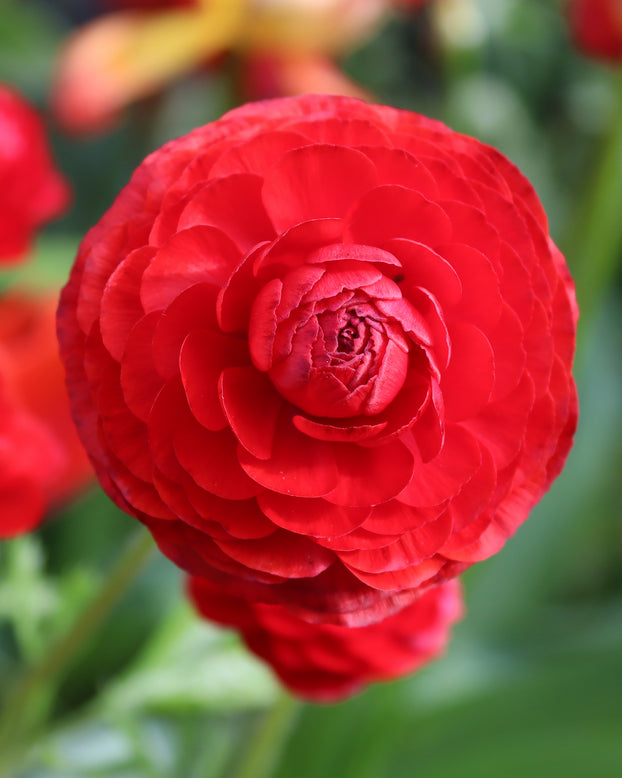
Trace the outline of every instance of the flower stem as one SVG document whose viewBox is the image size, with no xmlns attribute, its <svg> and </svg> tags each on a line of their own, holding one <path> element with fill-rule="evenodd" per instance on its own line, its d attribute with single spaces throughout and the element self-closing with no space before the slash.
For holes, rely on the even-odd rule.
<svg viewBox="0 0 622 778">
<path fill-rule="evenodd" d="M 14 761 L 27 745 L 32 732 L 40 722 L 42 707 L 39 701 L 48 697 L 62 679 L 71 662 L 101 625 L 145 564 L 155 549 L 155 545 L 150 534 L 142 528 L 132 537 L 107 576 L 100 590 L 79 615 L 70 628 L 45 655 L 43 660 L 33 666 L 16 682 L 3 701 L 3 712 L 0 718 L 0 776 L 5 775 L 6 766 Z"/>
<path fill-rule="evenodd" d="M 614 278 L 622 249 L 622 220 L 620 210 L 622 199 L 622 75 L 617 73 L 612 76 L 615 80 L 616 90 L 616 104 L 610 129 L 603 143 L 591 183 L 586 189 L 585 196 L 564 247 L 572 268 L 576 283 L 578 300 L 584 325 L 582 329 L 586 333 L 598 305 Z"/>
<path fill-rule="evenodd" d="M 272 708 L 265 714 L 258 724 L 254 735 L 233 772 L 232 778 L 270 778 L 273 774 L 287 739 L 295 723 L 298 714 L 301 708 L 301 704 L 289 694 L 282 693 Z"/>
</svg>

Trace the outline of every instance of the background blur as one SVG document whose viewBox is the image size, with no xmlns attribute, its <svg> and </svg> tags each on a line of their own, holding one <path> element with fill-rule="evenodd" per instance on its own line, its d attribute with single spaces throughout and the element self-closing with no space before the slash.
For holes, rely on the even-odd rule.
<svg viewBox="0 0 622 778">
<path fill-rule="evenodd" d="M 373 35 L 339 59 L 342 70 L 378 101 L 428 114 L 499 148 L 531 179 L 549 215 L 552 236 L 565 253 L 577 283 L 582 312 L 576 373 L 581 405 L 579 432 L 565 471 L 525 525 L 497 556 L 472 568 L 465 577 L 467 616 L 456 628 L 447 656 L 411 678 L 372 688 L 351 701 L 334 706 L 284 705 L 271 673 L 245 651 L 234 636 L 199 622 L 183 599 L 180 573 L 163 557 L 153 557 L 94 638 L 85 644 L 62 679 L 42 685 L 34 700 L 50 714 L 27 761 L 0 772 L 14 778 L 198 778 L 255 776 L 251 759 L 261 760 L 261 742 L 284 741 L 272 774 L 277 778 L 407 778 L 525 778 L 608 778 L 622 774 L 622 308 L 620 277 L 622 248 L 622 71 L 582 57 L 570 44 L 561 4 L 552 0 L 434 0 L 420 13 L 391 13 Z M 68 215 L 44 231 L 29 264 L 1 275 L 1 287 L 22 283 L 50 287 L 64 282 L 81 236 L 102 214 L 144 156 L 167 140 L 218 117 L 240 100 L 239 67 L 229 54 L 211 66 L 178 78 L 156 95 L 133 104 L 108 133 L 83 137 L 63 133 L 48 114 L 50 87 L 59 48 L 70 31 L 98 9 L 86 0 L 0 0 L 0 81 L 15 85 L 46 114 L 57 161 L 74 188 L 74 204 Z M 25 663 L 38 661 L 97 589 L 136 523 L 121 513 L 95 488 L 32 534 L 0 547 L 0 688 L 4 688 Z"/>
</svg>

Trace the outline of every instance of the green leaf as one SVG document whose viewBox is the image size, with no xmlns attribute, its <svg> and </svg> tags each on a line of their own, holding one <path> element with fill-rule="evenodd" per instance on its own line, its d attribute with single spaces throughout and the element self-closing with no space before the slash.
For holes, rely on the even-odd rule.
<svg viewBox="0 0 622 778">
<path fill-rule="evenodd" d="M 181 604 L 162 624 L 144 651 L 122 677 L 109 685 L 101 697 L 102 709 L 106 711 L 182 711 L 191 709 L 199 711 L 214 710 L 243 710 L 260 708 L 270 704 L 275 698 L 278 686 L 265 666 L 252 656 L 230 633 L 200 621 L 185 602 Z"/>
</svg>

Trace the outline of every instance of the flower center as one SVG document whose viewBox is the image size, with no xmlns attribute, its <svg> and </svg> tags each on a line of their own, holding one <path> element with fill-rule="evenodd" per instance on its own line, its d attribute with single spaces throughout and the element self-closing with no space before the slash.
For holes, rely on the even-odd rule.
<svg viewBox="0 0 622 778">
<path fill-rule="evenodd" d="M 339 352 L 350 354 L 356 349 L 356 341 L 360 339 L 359 325 L 365 320 L 358 317 L 354 311 L 348 311 L 350 318 L 348 324 L 340 329 L 337 338 Z"/>
<path fill-rule="evenodd" d="M 251 357 L 256 367 L 268 374 L 278 392 L 298 409 L 316 417 L 339 419 L 380 414 L 394 400 L 404 385 L 414 347 L 421 345 L 419 329 L 425 341 L 427 337 L 418 314 L 402 297 L 399 287 L 375 268 L 361 262 L 333 260 L 323 268 L 319 263 L 302 266 L 268 282 L 253 303 L 249 331 Z"/>
</svg>

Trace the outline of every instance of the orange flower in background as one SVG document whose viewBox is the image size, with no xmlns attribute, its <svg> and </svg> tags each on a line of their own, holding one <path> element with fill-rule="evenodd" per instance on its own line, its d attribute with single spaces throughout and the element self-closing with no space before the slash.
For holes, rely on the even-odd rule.
<svg viewBox="0 0 622 778">
<path fill-rule="evenodd" d="M 5 85 L 0 84 L 0 263 L 10 263 L 21 259 L 29 249 L 35 230 L 49 220 L 59 215 L 66 208 L 69 198 L 69 187 L 54 165 L 41 120 L 38 114 L 16 91 Z"/>
<path fill-rule="evenodd" d="M 326 624 L 312 624 L 302 620 L 282 606 L 248 602 L 224 593 L 208 581 L 199 577 L 190 577 L 187 591 L 201 615 L 222 625 L 236 628 L 251 651 L 268 663 L 286 686 L 294 693 L 316 702 L 335 702 L 359 692 L 369 683 L 394 679 L 413 672 L 441 655 L 447 646 L 451 627 L 463 614 L 461 588 L 457 579 L 429 590 L 413 603 L 383 621 L 363 627 L 348 627 Z"/>
<path fill-rule="evenodd" d="M 200 0 L 101 0 L 104 4 L 112 8 L 125 8 L 146 9 L 169 8 L 177 6 L 182 7 L 196 6 Z"/>
<path fill-rule="evenodd" d="M 622 0 L 569 0 L 568 7 L 568 17 L 572 36 L 575 44 L 580 51 L 588 56 L 613 62 L 622 61 Z"/>
<path fill-rule="evenodd" d="M 364 91 L 339 71 L 331 59 L 356 47 L 372 35 L 393 7 L 423 5 L 399 0 L 197 0 L 193 2 L 116 0 L 110 4 L 125 9 L 103 16 L 78 30 L 67 42 L 60 55 L 52 98 L 52 107 L 58 121 L 67 130 L 80 133 L 103 131 L 114 124 L 123 108 L 138 99 L 156 92 L 175 79 L 224 53 L 233 51 L 242 58 L 247 96 L 253 98 L 300 94 L 304 92 L 321 92 L 363 97 Z"/>
<path fill-rule="evenodd" d="M 0 538 L 31 530 L 43 517 L 47 509 L 70 498 L 92 479 L 92 470 L 71 421 L 64 382 L 64 372 L 58 356 L 55 329 L 56 295 L 13 292 L 0 299 L 0 473 Z"/>
</svg>

